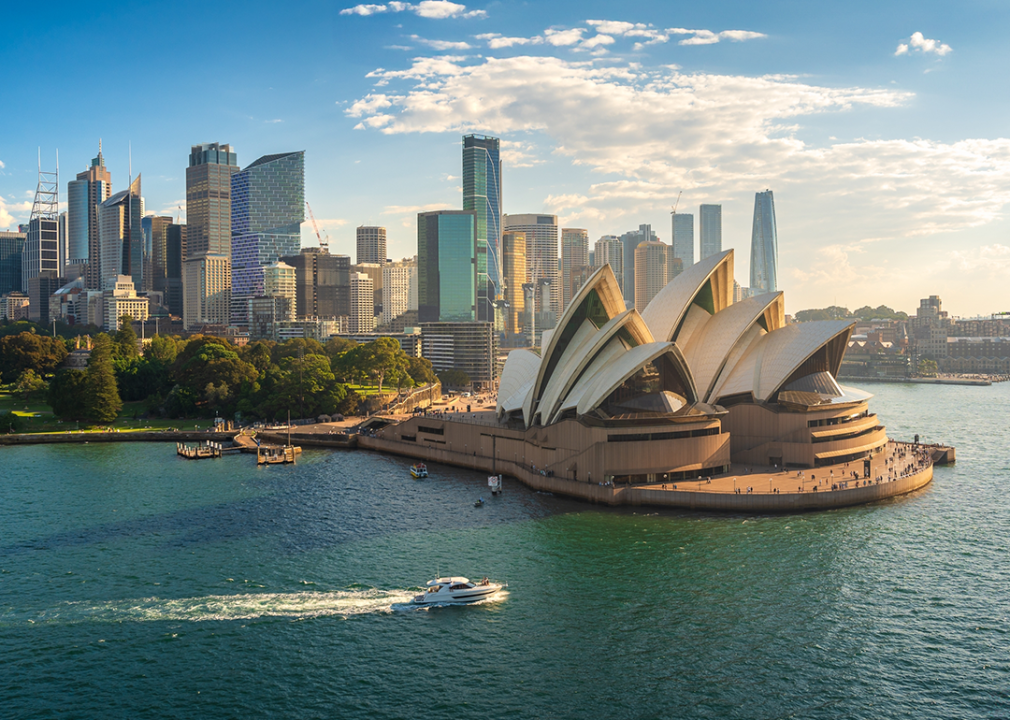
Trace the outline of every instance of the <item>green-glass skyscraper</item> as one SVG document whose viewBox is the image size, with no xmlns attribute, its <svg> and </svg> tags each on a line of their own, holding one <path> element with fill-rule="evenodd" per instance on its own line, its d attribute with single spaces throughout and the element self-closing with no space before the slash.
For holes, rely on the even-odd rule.
<svg viewBox="0 0 1010 720">
<path fill-rule="evenodd" d="M 476 320 L 478 278 L 477 261 L 476 213 L 472 211 L 444 210 L 418 214 L 418 303 L 419 322 L 466 322 Z"/>
<path fill-rule="evenodd" d="M 502 201 L 500 143 L 498 138 L 476 135 L 463 136 L 463 210 L 475 211 L 477 245 L 476 264 L 477 280 L 476 319 L 480 321 L 494 321 L 494 301 L 499 298 L 501 285 L 501 219 Z"/>
</svg>

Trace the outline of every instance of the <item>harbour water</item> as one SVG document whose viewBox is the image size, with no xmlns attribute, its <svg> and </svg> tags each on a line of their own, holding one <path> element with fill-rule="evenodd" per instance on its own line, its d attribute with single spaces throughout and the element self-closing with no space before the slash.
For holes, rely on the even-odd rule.
<svg viewBox="0 0 1010 720">
<path fill-rule="evenodd" d="M 408 460 L 364 451 L 306 451 L 295 466 L 257 467 L 250 455 L 195 462 L 177 458 L 170 443 L 13 447 L 0 450 L 0 718 L 185 718 L 202 717 L 389 718 L 424 715 L 535 718 L 767 718 L 1002 717 L 1010 715 L 1010 430 L 1010 387 L 875 385 L 866 387 L 891 436 L 955 444 L 957 465 L 937 468 L 933 484 L 916 494 L 869 506 L 800 515 L 746 516 L 604 508 L 534 493 L 506 480 L 504 496 L 490 497 L 481 474 L 433 465 L 429 480 L 411 480 Z M 438 572 L 508 580 L 509 592 L 499 601 L 468 607 L 414 609 L 406 605 L 412 593 Z"/>
</svg>

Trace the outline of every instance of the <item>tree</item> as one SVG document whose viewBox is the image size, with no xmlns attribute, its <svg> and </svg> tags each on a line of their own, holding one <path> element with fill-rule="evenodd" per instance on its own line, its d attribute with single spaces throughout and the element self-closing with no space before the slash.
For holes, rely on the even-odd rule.
<svg viewBox="0 0 1010 720">
<path fill-rule="evenodd" d="M 470 377 L 465 371 L 452 369 L 438 373 L 438 377 L 444 387 L 462 388 L 470 385 L 471 381 Z"/>
<path fill-rule="evenodd" d="M 138 358 L 139 354 L 137 347 L 137 337 L 135 332 L 132 327 L 133 317 L 127 314 L 123 314 L 119 319 L 119 328 L 114 337 L 114 344 L 113 352 L 115 357 L 130 359 Z"/>
<path fill-rule="evenodd" d="M 55 416 L 65 420 L 80 420 L 88 418 L 88 377 L 85 371 L 74 369 L 63 369 L 55 375 L 49 386 L 46 401 L 51 407 Z"/>
<path fill-rule="evenodd" d="M 272 363 L 272 351 L 276 343 L 269 341 L 260 340 L 243 347 L 240 351 L 240 357 L 246 362 L 252 365 L 261 376 L 266 373 Z"/>
<path fill-rule="evenodd" d="M 395 339 L 387 337 L 381 337 L 364 345 L 362 360 L 368 374 L 378 379 L 378 389 L 381 394 L 384 381 L 388 375 L 394 382 L 399 374 L 405 372 L 408 365 L 408 357 L 400 345 Z"/>
<path fill-rule="evenodd" d="M 152 339 L 145 351 L 145 358 L 154 359 L 163 363 L 167 366 L 171 366 L 174 362 L 178 353 L 178 348 L 175 340 L 169 336 L 163 336 L 156 334 Z"/>
<path fill-rule="evenodd" d="M 918 364 L 918 375 L 926 377 L 932 377 L 937 375 L 938 371 L 938 366 L 935 360 L 927 359 L 921 359 Z"/>
<path fill-rule="evenodd" d="M 800 310 L 796 313 L 795 317 L 798 322 L 829 320 L 843 319 L 852 316 L 847 308 L 839 306 L 830 306 L 823 309 Z"/>
<path fill-rule="evenodd" d="M 114 421 L 122 408 L 122 402 L 119 395 L 112 362 L 113 342 L 108 335 L 101 333 L 95 337 L 87 371 L 87 402 L 86 417 L 92 421 L 105 423 Z"/>
<path fill-rule="evenodd" d="M 407 372 L 417 385 L 431 384 L 435 383 L 438 379 L 429 360 L 425 358 L 412 357 L 408 357 L 408 361 Z"/>
<path fill-rule="evenodd" d="M 15 387 L 16 392 L 23 395 L 25 403 L 29 400 L 29 396 L 46 388 L 46 384 L 45 380 L 38 376 L 33 369 L 29 368 L 22 372 Z"/>
<path fill-rule="evenodd" d="M 31 369 L 43 377 L 54 372 L 67 356 L 68 352 L 62 339 L 53 338 L 27 331 L 12 335 L 8 335 L 0 338 L 0 379 L 5 383 L 15 382 L 25 370 Z"/>
</svg>

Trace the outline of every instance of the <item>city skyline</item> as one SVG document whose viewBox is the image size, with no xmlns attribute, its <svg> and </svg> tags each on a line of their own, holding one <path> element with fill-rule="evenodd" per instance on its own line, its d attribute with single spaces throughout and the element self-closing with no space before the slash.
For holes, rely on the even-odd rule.
<svg viewBox="0 0 1010 720">
<path fill-rule="evenodd" d="M 306 147 L 306 196 L 332 240 L 331 252 L 351 255 L 358 224 L 389 227 L 389 257 L 411 256 L 417 211 L 459 207 L 461 135 L 484 132 L 500 139 L 505 188 L 503 214 L 558 214 L 560 226 L 587 227 L 591 241 L 645 224 L 669 228 L 669 209 L 682 189 L 681 209 L 694 214 L 701 203 L 723 205 L 723 246 L 741 254 L 737 279 L 746 284 L 752 194 L 768 186 L 778 195 L 780 286 L 789 291 L 790 311 L 829 304 L 883 303 L 909 311 L 927 289 L 953 298 L 966 314 L 993 312 L 1006 304 L 985 287 L 1010 266 L 1009 222 L 1002 213 L 1010 194 L 1009 140 L 1000 121 L 1008 101 L 983 90 L 1010 61 L 997 30 L 1009 10 L 968 3 L 953 23 L 939 5 L 819 7 L 800 19 L 784 4 L 721 3 L 710 7 L 676 8 L 649 2 L 620 12 L 602 3 L 554 4 L 537 18 L 512 3 L 469 5 L 434 2 L 399 12 L 371 12 L 347 2 L 324 9 L 297 4 L 284 10 L 306 39 L 283 59 L 249 58 L 246 49 L 272 32 L 266 4 L 221 4 L 218 13 L 242 18 L 241 27 L 210 53 L 190 53 L 199 40 L 185 38 L 179 47 L 160 49 L 126 31 L 146 22 L 183 35 L 186 13 L 140 7 L 113 18 L 67 4 L 59 5 L 48 31 L 56 51 L 39 62 L 59 77 L 68 107 L 88 107 L 92 96 L 86 71 L 72 63 L 91 37 L 113 32 L 126 40 L 105 52 L 111 65 L 129 57 L 152 85 L 194 93 L 193 101 L 177 108 L 140 94 L 114 118 L 92 113 L 74 119 L 6 116 L 0 160 L 0 230 L 27 223 L 41 149 L 43 169 L 54 169 L 57 148 L 62 156 L 61 197 L 65 208 L 66 182 L 86 168 L 99 137 L 116 192 L 125 190 L 131 142 L 135 174 L 143 173 L 148 212 L 176 216 L 184 205 L 186 150 L 194 144 L 226 140 L 246 159 L 293 147 Z M 15 69 L 27 62 L 28 31 L 15 34 L 0 53 Z M 189 87 L 185 79 L 196 69 L 228 79 L 228 86 Z M 37 26 L 37 9 L 11 7 L 9 27 Z M 688 94 L 703 98 L 710 110 L 701 118 L 680 102 Z M 29 82 L 14 75 L 7 87 L 13 96 L 26 96 Z M 419 107 L 419 83 L 429 85 L 431 112 Z M 316 244 L 310 229 L 302 226 L 303 245 Z M 843 280 L 825 292 L 829 277 Z M 553 112 L 559 102 L 572 111 Z"/>
</svg>

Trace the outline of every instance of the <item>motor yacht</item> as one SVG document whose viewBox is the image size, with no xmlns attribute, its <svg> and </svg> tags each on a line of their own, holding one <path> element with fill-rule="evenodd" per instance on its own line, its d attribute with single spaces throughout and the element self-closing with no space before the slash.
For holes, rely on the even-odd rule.
<svg viewBox="0 0 1010 720">
<path fill-rule="evenodd" d="M 479 582 L 472 582 L 464 577 L 443 577 L 428 582 L 426 591 L 415 596 L 411 602 L 417 605 L 442 604 L 462 604 L 474 602 L 491 597 L 498 593 L 504 586 L 490 581 L 485 577 Z"/>
</svg>

